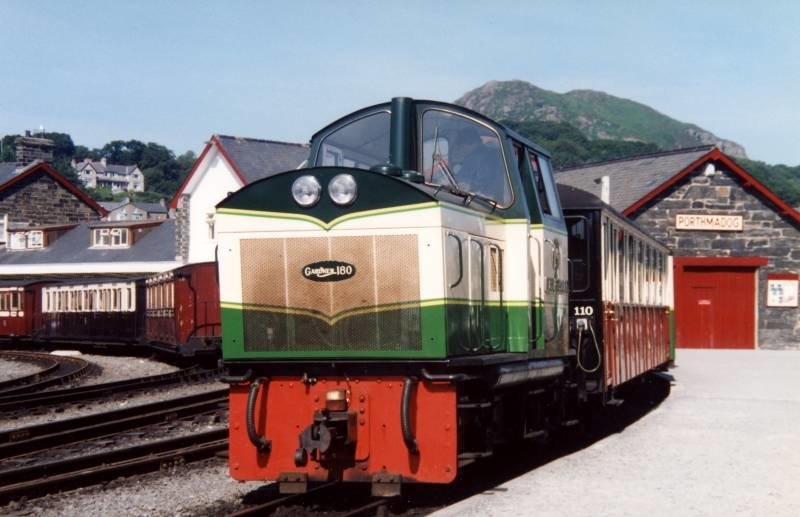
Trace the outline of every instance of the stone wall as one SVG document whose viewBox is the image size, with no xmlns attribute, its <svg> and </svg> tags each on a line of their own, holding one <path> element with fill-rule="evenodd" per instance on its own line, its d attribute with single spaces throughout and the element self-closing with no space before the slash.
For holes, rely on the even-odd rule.
<svg viewBox="0 0 800 517">
<path fill-rule="evenodd" d="M 758 270 L 758 338 L 760 348 L 800 348 L 800 308 L 766 308 L 767 274 L 772 273 L 800 273 L 800 226 L 792 219 L 780 214 L 779 210 L 751 188 L 745 187 L 740 178 L 717 163 L 715 174 L 706 176 L 702 168 L 632 216 L 638 223 L 651 231 L 653 236 L 671 248 L 676 256 L 759 256 L 768 258 L 768 265 Z M 689 231 L 675 229 L 675 218 L 678 214 L 743 215 L 743 232 Z"/>
<path fill-rule="evenodd" d="M 178 257 L 182 261 L 187 262 L 189 257 L 190 229 L 190 200 L 191 196 L 187 194 L 180 195 L 175 213 L 176 225 L 176 246 Z"/>
<path fill-rule="evenodd" d="M 47 225 L 71 223 L 76 223 L 86 221 L 99 220 L 100 214 L 44 172 L 38 172 L 7 188 L 0 195 L 0 214 L 7 214 L 11 223 L 28 223 L 32 225 Z"/>
</svg>

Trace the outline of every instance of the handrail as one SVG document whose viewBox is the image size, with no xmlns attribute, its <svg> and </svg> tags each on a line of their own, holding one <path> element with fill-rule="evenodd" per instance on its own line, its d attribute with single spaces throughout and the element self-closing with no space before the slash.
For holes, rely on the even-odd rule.
<svg viewBox="0 0 800 517">
<path fill-rule="evenodd" d="M 259 435 L 255 427 L 255 412 L 256 400 L 261 381 L 266 378 L 257 378 L 251 383 L 248 395 L 246 413 L 246 424 L 248 437 L 253 445 L 256 447 L 259 453 L 265 453 L 271 451 L 271 441 L 264 436 Z"/>
</svg>

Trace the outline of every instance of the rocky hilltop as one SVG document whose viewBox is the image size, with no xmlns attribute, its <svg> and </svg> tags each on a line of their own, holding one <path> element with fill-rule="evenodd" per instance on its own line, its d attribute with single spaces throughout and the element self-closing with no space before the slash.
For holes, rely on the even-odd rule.
<svg viewBox="0 0 800 517">
<path fill-rule="evenodd" d="M 563 94 L 543 89 L 525 81 L 514 80 L 510 81 L 491 81 L 463 95 L 454 102 L 499 120 L 565 122 L 575 127 L 588 138 L 594 140 L 619 140 L 652 143 L 665 150 L 711 144 L 716 144 L 724 153 L 737 158 L 747 158 L 744 147 L 733 141 L 722 139 L 710 132 L 693 124 L 677 121 L 643 104 L 595 90 L 574 90 Z"/>
</svg>

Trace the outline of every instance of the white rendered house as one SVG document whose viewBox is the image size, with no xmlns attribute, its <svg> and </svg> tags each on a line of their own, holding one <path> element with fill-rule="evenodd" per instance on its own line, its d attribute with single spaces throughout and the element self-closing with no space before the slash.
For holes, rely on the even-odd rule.
<svg viewBox="0 0 800 517">
<path fill-rule="evenodd" d="M 297 168 L 307 159 L 309 149 L 307 145 L 219 135 L 213 135 L 198 158 L 193 167 L 169 205 L 176 212 L 177 226 L 176 238 L 179 256 L 188 264 L 215 260 L 216 241 L 214 231 L 214 218 L 215 206 L 230 193 L 238 190 L 243 186 L 276 173 Z"/>
</svg>

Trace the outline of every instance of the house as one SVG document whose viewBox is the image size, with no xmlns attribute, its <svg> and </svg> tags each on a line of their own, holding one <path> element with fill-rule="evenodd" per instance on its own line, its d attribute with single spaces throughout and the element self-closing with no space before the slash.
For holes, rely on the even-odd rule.
<svg viewBox="0 0 800 517">
<path fill-rule="evenodd" d="M 101 206 L 69 182 L 46 162 L 36 161 L 22 168 L 15 163 L 0 163 L 0 243 L 5 244 L 8 240 L 7 230 L 14 228 L 33 226 L 59 225 L 97 220 L 107 215 L 107 211 Z"/>
<path fill-rule="evenodd" d="M 168 209 L 163 199 L 158 203 L 133 202 L 126 198 L 118 202 L 100 202 L 100 205 L 108 211 L 107 221 L 122 221 L 126 220 L 135 221 L 152 219 L 159 220 L 168 218 Z"/>
<path fill-rule="evenodd" d="M 0 277 L 30 277 L 49 275 L 146 274 L 171 270 L 183 264 L 175 255 L 175 221 L 168 220 L 92 222 L 64 225 L 45 225 L 9 230 L 9 245 L 0 250 Z"/>
<path fill-rule="evenodd" d="M 176 211 L 178 252 L 189 263 L 215 261 L 215 242 L 213 230 L 213 218 L 216 204 L 229 194 L 248 184 L 279 172 L 299 168 L 307 158 L 309 150 L 307 145 L 213 134 L 168 207 Z"/>
<path fill-rule="evenodd" d="M 800 348 L 800 309 L 798 305 L 798 284 L 800 280 L 800 214 L 717 147 L 705 146 L 665 152 L 564 169 L 556 172 L 556 181 L 602 196 L 603 184 L 608 185 L 609 204 L 638 223 L 671 249 L 674 255 L 676 341 L 678 346 L 697 348 Z"/>
<path fill-rule="evenodd" d="M 113 193 L 128 191 L 143 192 L 145 188 L 145 180 L 143 174 L 137 165 L 123 165 L 109 164 L 104 156 L 100 161 L 93 161 L 87 158 L 80 162 L 72 160 L 71 164 L 82 184 L 87 187 L 96 188 L 109 188 Z"/>
</svg>

